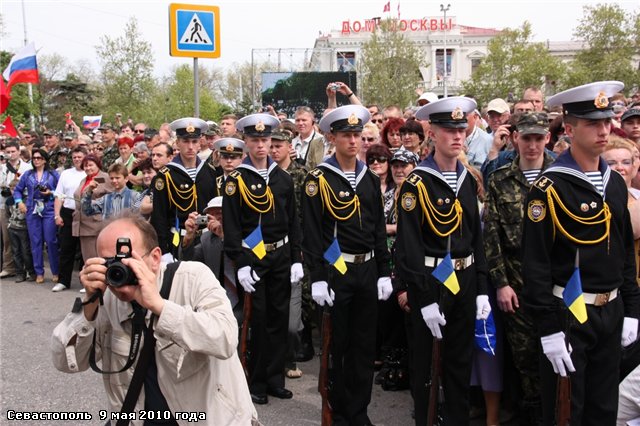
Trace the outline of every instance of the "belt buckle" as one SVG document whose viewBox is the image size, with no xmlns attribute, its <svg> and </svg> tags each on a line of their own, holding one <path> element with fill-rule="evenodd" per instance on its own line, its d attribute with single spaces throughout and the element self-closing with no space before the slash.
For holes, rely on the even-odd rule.
<svg viewBox="0 0 640 426">
<path fill-rule="evenodd" d="M 602 306 L 608 303 L 610 296 L 610 292 L 606 293 L 602 293 L 596 294 L 596 297 L 594 302 L 594 306 Z"/>
<path fill-rule="evenodd" d="M 454 270 L 459 270 L 457 271 L 463 270 L 466 266 L 466 259 L 460 258 L 456 259 L 454 259 Z"/>
<path fill-rule="evenodd" d="M 266 244 L 264 245 L 266 253 L 267 252 L 271 252 L 275 250 L 276 248 L 276 244 L 274 243 L 269 243 L 271 244 Z"/>
<path fill-rule="evenodd" d="M 360 264 L 365 262 L 366 254 L 356 254 L 355 256 L 354 254 L 354 259 L 353 263 L 356 264 Z"/>
</svg>

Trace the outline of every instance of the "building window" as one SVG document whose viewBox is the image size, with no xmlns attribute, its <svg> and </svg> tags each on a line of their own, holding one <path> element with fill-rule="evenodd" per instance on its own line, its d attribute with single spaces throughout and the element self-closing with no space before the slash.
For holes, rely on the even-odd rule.
<svg viewBox="0 0 640 426">
<path fill-rule="evenodd" d="M 337 52 L 336 56 L 338 69 L 339 72 L 344 72 L 355 71 L 356 63 L 355 52 Z"/>
<path fill-rule="evenodd" d="M 478 68 L 482 61 L 480 58 L 472 58 L 471 61 L 471 74 L 473 75 L 477 68 Z"/>
<path fill-rule="evenodd" d="M 441 80 L 445 74 L 444 49 L 436 49 L 436 74 L 437 80 Z M 446 73 L 447 77 L 451 76 L 452 72 L 452 63 L 453 49 L 447 49 L 446 62 Z"/>
</svg>

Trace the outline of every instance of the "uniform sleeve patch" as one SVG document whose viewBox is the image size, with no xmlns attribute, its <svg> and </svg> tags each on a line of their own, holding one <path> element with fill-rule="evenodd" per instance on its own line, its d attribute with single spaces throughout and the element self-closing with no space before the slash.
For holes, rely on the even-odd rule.
<svg viewBox="0 0 640 426">
<path fill-rule="evenodd" d="M 225 188 L 225 192 L 228 196 L 232 196 L 236 191 L 236 186 L 235 182 L 230 181 L 226 183 Z"/>
<path fill-rule="evenodd" d="M 415 208 L 416 204 L 416 195 L 410 192 L 407 192 L 402 195 L 401 202 L 401 204 L 402 208 L 406 211 L 411 211 Z"/>
<path fill-rule="evenodd" d="M 545 176 L 541 176 L 534 182 L 533 186 L 544 192 L 545 192 L 552 186 L 554 182 L 552 180 Z"/>
<path fill-rule="evenodd" d="M 162 177 L 158 177 L 155 181 L 155 188 L 157 191 L 161 191 L 164 190 L 165 186 L 165 183 L 163 178 Z"/>
<path fill-rule="evenodd" d="M 318 191 L 318 185 L 317 181 L 313 180 L 310 180 L 306 183 L 305 188 L 305 193 L 310 197 L 317 195 Z"/>
<path fill-rule="evenodd" d="M 528 205 L 527 214 L 530 220 L 534 222 L 540 222 L 545 218 L 546 214 L 546 206 L 543 200 L 532 200 Z"/>
</svg>

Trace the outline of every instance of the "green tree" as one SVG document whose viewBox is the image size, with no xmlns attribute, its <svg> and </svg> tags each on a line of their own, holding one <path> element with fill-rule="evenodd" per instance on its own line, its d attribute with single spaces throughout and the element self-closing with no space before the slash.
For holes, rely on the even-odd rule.
<svg viewBox="0 0 640 426">
<path fill-rule="evenodd" d="M 224 79 L 219 80 L 217 88 L 224 102 L 230 106 L 234 112 L 239 114 L 244 115 L 256 112 L 256 106 L 261 93 L 261 73 L 271 71 L 276 67 L 269 62 L 254 64 L 253 70 L 250 62 L 245 62 L 241 64 L 233 63 L 229 68 L 225 75 Z M 255 103 L 252 97 L 253 93 L 252 88 L 252 81 L 256 96 Z"/>
<path fill-rule="evenodd" d="M 148 101 L 155 93 L 157 86 L 156 82 L 152 75 L 154 60 L 151 44 L 141 37 L 136 18 L 132 18 L 126 23 L 123 36 L 112 38 L 108 36 L 102 36 L 100 45 L 95 47 L 101 67 L 100 73 L 99 104 L 101 112 L 104 116 L 111 117 L 120 112 L 136 121 L 152 116 L 155 112 Z"/>
<path fill-rule="evenodd" d="M 520 28 L 512 29 L 506 28 L 497 36 L 489 41 L 487 48 L 488 54 L 475 71 L 469 80 L 462 83 L 463 91 L 472 96 L 482 105 L 495 98 L 507 98 L 510 93 L 517 98 L 522 95 L 525 88 L 529 86 L 542 87 L 546 81 L 556 81 L 556 87 L 561 87 L 563 83 L 561 79 L 564 71 L 561 61 L 550 54 L 544 43 L 532 42 L 532 32 L 530 23 L 525 21 Z"/>
<path fill-rule="evenodd" d="M 584 42 L 584 49 L 578 52 L 572 63 L 568 80 L 569 85 L 574 86 L 600 80 L 619 80 L 624 82 L 628 89 L 640 83 L 640 67 L 638 63 L 638 57 L 640 53 L 640 13 L 629 13 L 617 4 L 599 4 L 594 6 L 584 6 L 583 15 L 573 33 L 575 38 Z"/>
<path fill-rule="evenodd" d="M 398 28 L 398 20 L 388 19 L 380 22 L 368 41 L 363 45 L 361 52 L 359 92 L 360 97 L 368 103 L 374 103 L 382 105 L 389 105 L 396 104 L 402 106 L 412 105 L 415 100 L 417 83 L 422 79 L 419 71 L 420 67 L 427 66 L 421 49 L 408 40 Z"/>
</svg>

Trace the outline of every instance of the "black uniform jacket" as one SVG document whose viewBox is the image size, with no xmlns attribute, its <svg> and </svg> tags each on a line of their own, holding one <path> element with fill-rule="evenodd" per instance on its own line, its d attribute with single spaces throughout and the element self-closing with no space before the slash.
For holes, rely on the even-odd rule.
<svg viewBox="0 0 640 426">
<path fill-rule="evenodd" d="M 432 154 L 419 164 L 402 184 L 396 205 L 398 216 L 395 259 L 397 277 L 404 283 L 416 286 L 420 308 L 438 302 L 438 296 L 431 291 L 429 284 L 433 277 L 425 272 L 425 256 L 444 258 L 447 252 L 447 237 L 438 236 L 432 229 L 424 214 L 417 185 L 421 181 L 425 187 L 431 204 L 436 211 L 443 215 L 440 220 L 446 222 L 451 220 L 449 214 L 457 198 L 462 208 L 462 220 L 458 229 L 451 233 L 451 258 L 465 258 L 473 253 L 476 270 L 475 286 L 477 294 L 487 294 L 487 267 L 483 244 L 477 194 L 477 182 L 459 161 L 457 165 L 457 194 L 449 186 L 434 160 Z M 450 230 L 453 223 L 443 224 L 433 221 L 435 227 L 441 234 Z"/>
<path fill-rule="evenodd" d="M 333 242 L 335 229 L 338 242 L 342 253 L 363 254 L 374 251 L 374 259 L 377 265 L 378 277 L 390 277 L 390 257 L 386 243 L 386 231 L 380 182 L 379 178 L 360 161 L 356 162 L 356 188 L 355 192 L 333 155 L 320 164 L 307 175 L 301 202 L 302 206 L 304 235 L 303 246 L 305 262 L 309 269 L 311 282 L 327 281 L 331 266 L 324 258 L 324 253 Z M 336 220 L 330 213 L 321 196 L 319 181 L 321 174 L 337 198 L 332 201 L 335 206 L 351 202 L 357 193 L 359 201 L 359 211 L 355 211 L 347 220 Z M 352 208 L 334 210 L 339 217 L 347 217 Z"/>
<path fill-rule="evenodd" d="M 197 199 L 194 204 L 191 192 L 184 192 L 192 189 L 194 182 L 188 174 L 182 163 L 179 155 L 159 171 L 152 184 L 153 188 L 153 209 L 150 220 L 157 233 L 162 254 L 176 251 L 172 243 L 173 235 L 171 229 L 176 226 L 176 217 L 180 229 L 184 229 L 184 223 L 190 213 L 196 211 L 202 213 L 209 201 L 217 195 L 216 182 L 217 171 L 208 163 L 198 159 L 196 164 L 197 170 L 195 182 Z M 183 191 L 183 196 L 176 191 Z M 182 209 L 176 208 L 177 203 Z M 168 182 L 168 175 L 172 178 Z"/>
<path fill-rule="evenodd" d="M 293 182 L 289 174 L 268 157 L 268 181 L 264 180 L 247 156 L 239 166 L 227 178 L 224 184 L 223 208 L 224 250 L 228 257 L 235 262 L 238 269 L 250 265 L 259 260 L 249 249 L 242 247 L 242 240 L 252 233 L 260 222 L 263 240 L 266 245 L 277 242 L 288 236 L 292 264 L 302 262 L 300 243 L 301 239 L 299 219 L 296 209 Z M 241 194 L 239 183 L 241 177 L 251 195 L 257 202 L 251 201 L 255 206 L 261 209 L 268 186 L 273 194 L 273 207 L 267 212 L 260 214 L 249 206 Z"/>
<path fill-rule="evenodd" d="M 537 179 L 528 195 L 523 228 L 523 253 L 524 301 L 530 306 L 541 335 L 547 335 L 564 330 L 563 301 L 552 294 L 553 285 L 564 287 L 574 271 L 576 251 L 579 247 L 579 265 L 583 293 L 605 293 L 619 287 L 625 308 L 625 316 L 637 318 L 640 311 L 640 292 L 635 280 L 635 265 L 633 239 L 627 202 L 628 192 L 622 177 L 610 169 L 601 158 L 599 168 L 603 176 L 604 198 L 596 189 L 574 160 L 568 149 Z M 611 213 L 610 236 L 595 244 L 585 244 L 585 242 L 597 240 L 605 234 L 606 228 L 603 218 L 603 205 L 605 201 Z M 549 197 L 553 188 L 560 200 L 553 200 L 553 211 L 549 203 Z M 559 225 L 576 239 L 584 243 L 572 241 L 560 230 Z M 554 210 L 559 223 L 554 224 L 553 215 Z M 589 225 L 580 222 L 602 222 Z M 561 204 L 569 211 L 564 211 Z"/>
</svg>

